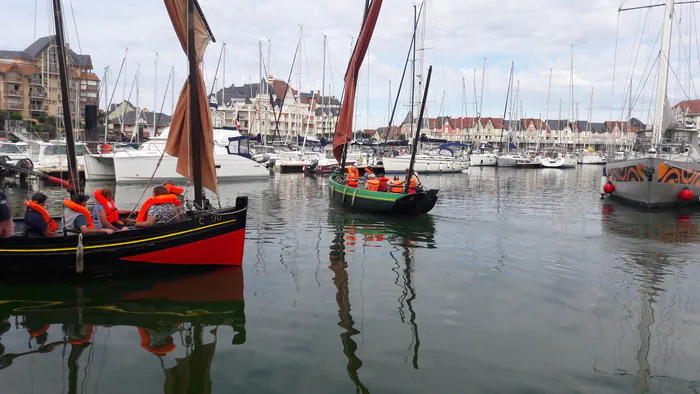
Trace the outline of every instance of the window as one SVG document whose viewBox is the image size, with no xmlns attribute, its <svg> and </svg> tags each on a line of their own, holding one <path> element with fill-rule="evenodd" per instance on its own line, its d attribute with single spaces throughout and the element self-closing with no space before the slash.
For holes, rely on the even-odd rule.
<svg viewBox="0 0 700 394">
<path fill-rule="evenodd" d="M 0 144 L 0 153 L 6 153 L 11 154 L 18 153 L 22 153 L 20 149 L 16 145 L 10 144 Z"/>
<path fill-rule="evenodd" d="M 93 86 L 97 86 L 98 85 L 97 81 L 95 81 L 89 80 L 88 82 L 87 80 L 87 85 Z"/>
</svg>

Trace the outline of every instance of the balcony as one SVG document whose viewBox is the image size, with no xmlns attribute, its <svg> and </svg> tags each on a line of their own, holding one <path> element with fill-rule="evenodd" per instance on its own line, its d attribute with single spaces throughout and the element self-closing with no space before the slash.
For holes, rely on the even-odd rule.
<svg viewBox="0 0 700 394">
<path fill-rule="evenodd" d="M 31 78 L 30 80 L 30 84 L 35 85 L 37 85 L 42 86 L 43 84 L 41 78 Z"/>
<path fill-rule="evenodd" d="M 7 76 L 6 74 L 5 78 L 5 82 L 8 83 L 23 83 L 22 77 L 18 76 Z"/>
<path fill-rule="evenodd" d="M 23 110 L 23 105 L 20 103 L 4 103 L 3 107 L 4 109 L 15 110 Z"/>
<path fill-rule="evenodd" d="M 47 98 L 47 93 L 44 91 L 38 91 L 33 89 L 33 90 L 30 91 L 30 97 L 33 98 Z"/>
<path fill-rule="evenodd" d="M 14 90 L 7 90 L 6 93 L 7 96 L 17 96 L 21 97 L 22 96 L 21 91 L 12 89 Z"/>
<path fill-rule="evenodd" d="M 31 105 L 30 106 L 30 111 L 35 112 L 46 112 L 48 111 L 48 107 L 47 105 L 43 105 L 33 104 Z"/>
</svg>

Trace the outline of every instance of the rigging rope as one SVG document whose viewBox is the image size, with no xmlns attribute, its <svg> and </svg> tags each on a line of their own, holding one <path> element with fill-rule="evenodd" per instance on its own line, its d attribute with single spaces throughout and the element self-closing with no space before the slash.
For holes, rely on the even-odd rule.
<svg viewBox="0 0 700 394">
<path fill-rule="evenodd" d="M 78 28 L 74 12 L 74 8 L 72 2 L 72 0 L 69 0 L 71 11 L 73 22 L 75 29 L 76 34 L 76 38 L 78 45 L 79 53 L 82 54 L 82 50 L 79 37 Z"/>
<path fill-rule="evenodd" d="M 151 185 L 156 173 L 161 165 L 163 158 L 165 154 L 165 148 L 161 154 L 154 170 L 148 182 L 134 208 L 128 216 L 126 220 L 129 220 L 140 205 L 146 193 Z M 166 84 L 166 88 L 164 93 L 160 111 L 156 120 L 156 124 L 154 124 L 154 137 L 155 135 L 155 130 L 157 130 L 157 126 L 160 122 L 168 91 L 170 84 L 171 78 L 173 78 L 173 74 L 172 69 Z"/>
</svg>

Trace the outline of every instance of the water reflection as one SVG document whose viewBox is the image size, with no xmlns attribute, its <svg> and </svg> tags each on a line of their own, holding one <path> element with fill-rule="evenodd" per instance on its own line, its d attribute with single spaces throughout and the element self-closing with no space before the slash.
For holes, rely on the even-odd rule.
<svg viewBox="0 0 700 394">
<path fill-rule="evenodd" d="M 338 307 L 339 324 L 345 331 L 340 335 L 344 354 L 348 360 L 347 369 L 348 375 L 359 393 L 369 393 L 368 388 L 361 382 L 359 371 L 364 364 L 357 354 L 358 345 L 353 337 L 362 333 L 355 327 L 355 322 L 351 314 L 350 293 L 347 257 L 359 247 L 376 247 L 387 244 L 393 248 L 389 253 L 396 265 L 392 270 L 396 273 L 395 284 L 403 290 L 398 298 L 398 310 L 402 323 L 407 323 L 411 326 L 412 338 L 409 348 L 412 352 L 411 363 L 414 369 L 419 369 L 419 354 L 420 342 L 416 311 L 413 306 L 417 296 L 413 275 L 414 265 L 412 249 L 419 248 L 436 249 L 435 234 L 435 224 L 431 216 L 410 219 L 355 215 L 349 215 L 339 210 L 330 210 L 328 221 L 334 235 L 330 248 L 330 269 L 334 272 L 333 282 L 336 288 L 336 299 Z M 408 322 L 405 316 L 408 309 Z"/>
<path fill-rule="evenodd" d="M 657 307 L 663 310 L 664 294 L 673 284 L 671 278 L 676 274 L 674 268 L 681 269 L 688 261 L 679 261 L 676 256 L 679 249 L 694 243 L 700 243 L 700 220 L 696 212 L 680 211 L 641 212 L 636 209 L 617 204 L 602 204 L 602 221 L 603 234 L 621 236 L 612 245 L 617 246 L 620 241 L 629 242 L 632 249 L 625 271 L 632 273 L 639 297 L 639 307 L 635 325 L 638 342 L 633 358 L 637 362 L 633 372 L 619 369 L 614 374 L 595 369 L 597 373 L 634 377 L 634 392 L 640 394 L 659 391 L 664 383 L 673 385 L 677 388 L 687 388 L 695 392 L 696 381 L 687 381 L 678 376 L 671 376 L 664 373 L 665 365 L 657 367 L 654 363 L 654 354 L 666 360 L 670 359 L 674 352 L 673 343 L 667 343 L 668 337 L 662 338 L 662 326 L 667 323 L 673 323 L 674 317 L 667 312 L 661 316 L 661 321 L 657 321 Z M 634 314 L 631 310 L 629 318 Z"/>
<path fill-rule="evenodd" d="M 119 327 L 138 336 L 141 351 L 153 356 L 163 372 L 165 393 L 210 393 L 212 387 L 210 371 L 220 332 L 225 327 L 231 327 L 232 345 L 245 344 L 246 336 L 242 270 L 237 266 L 193 277 L 173 277 L 157 280 L 133 280 L 126 282 L 66 284 L 47 286 L 3 284 L 0 289 L 0 339 L 15 325 L 15 332 L 26 331 L 28 338 L 26 349 L 9 349 L 0 345 L 0 367 L 6 375 L 20 359 L 32 355 L 59 353 L 67 373 L 62 373 L 67 382 L 67 393 L 85 392 L 85 386 L 93 371 L 93 347 L 97 345 L 96 334 L 108 330 L 104 342 L 106 358 L 110 330 Z M 96 378 L 96 387 L 105 364 L 109 364 L 109 359 L 104 359 Z M 119 351 L 111 351 L 117 365 L 121 362 Z M 17 347 L 17 341 L 9 341 Z"/>
</svg>

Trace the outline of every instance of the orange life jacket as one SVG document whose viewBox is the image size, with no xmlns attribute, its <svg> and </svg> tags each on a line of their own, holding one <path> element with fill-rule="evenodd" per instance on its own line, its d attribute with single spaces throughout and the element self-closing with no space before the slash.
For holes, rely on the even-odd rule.
<svg viewBox="0 0 700 394">
<path fill-rule="evenodd" d="M 390 190 L 393 193 L 402 193 L 403 191 L 405 182 L 403 181 L 392 181 L 390 184 L 391 187 Z"/>
<path fill-rule="evenodd" d="M 162 346 L 151 346 L 151 339 L 149 334 L 147 330 L 139 327 L 138 331 L 141 338 L 140 346 L 150 353 L 158 355 L 164 355 L 173 351 L 177 347 L 173 342 L 172 337 L 169 337 L 166 344 Z"/>
<path fill-rule="evenodd" d="M 184 188 L 169 184 L 164 185 L 164 186 L 168 191 L 169 193 L 177 195 L 181 195 L 185 190 Z"/>
<path fill-rule="evenodd" d="M 347 178 L 347 185 L 351 187 L 356 187 L 358 186 L 359 174 L 359 170 L 355 167 L 348 167 L 347 169 L 348 173 Z"/>
<path fill-rule="evenodd" d="M 94 222 L 92 216 L 87 208 L 68 199 L 65 199 L 63 202 L 64 206 L 78 213 L 83 214 L 87 222 L 88 228 L 95 228 Z"/>
<path fill-rule="evenodd" d="M 379 191 L 379 187 L 380 183 L 378 180 L 374 179 L 370 179 L 368 180 L 367 181 L 367 186 L 368 184 L 367 190 L 372 191 Z"/>
<path fill-rule="evenodd" d="M 159 205 L 166 204 L 170 203 L 176 206 L 181 206 L 182 204 L 178 199 L 176 195 L 172 194 L 155 196 L 154 196 L 145 201 L 141 208 L 137 217 L 137 222 L 145 222 L 147 219 L 147 214 L 149 209 L 154 205 Z"/>
<path fill-rule="evenodd" d="M 417 186 L 417 179 L 414 175 L 413 177 L 411 177 L 409 185 L 409 189 L 415 189 Z"/>
<path fill-rule="evenodd" d="M 58 226 L 46 209 L 42 206 L 30 200 L 24 202 L 24 205 L 33 210 L 40 213 L 44 219 L 47 225 L 47 229 L 52 232 L 57 230 Z"/>
<path fill-rule="evenodd" d="M 373 174 L 373 172 L 371 168 L 367 167 L 364 168 L 365 173 L 369 174 Z"/>
<path fill-rule="evenodd" d="M 108 223 L 115 223 L 119 221 L 119 215 L 118 210 L 114 201 L 115 200 L 107 200 L 102 194 L 102 189 L 98 189 L 94 192 L 94 196 L 97 201 L 104 209 L 107 219 Z"/>
<path fill-rule="evenodd" d="M 386 192 L 388 191 L 388 183 L 390 180 L 389 178 L 385 177 L 381 177 L 378 179 L 379 183 L 379 191 Z"/>
</svg>

